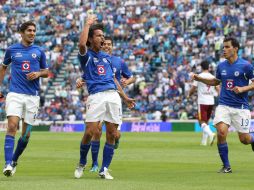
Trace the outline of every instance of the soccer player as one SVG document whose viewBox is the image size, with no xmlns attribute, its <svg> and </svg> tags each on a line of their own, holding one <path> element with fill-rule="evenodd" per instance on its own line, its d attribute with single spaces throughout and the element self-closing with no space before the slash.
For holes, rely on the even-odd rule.
<svg viewBox="0 0 254 190">
<path fill-rule="evenodd" d="M 48 77 L 48 67 L 46 63 L 46 58 L 45 54 L 41 48 L 33 44 L 36 34 L 36 26 L 31 20 L 22 24 L 19 29 L 21 37 L 21 43 L 14 44 L 7 49 L 5 55 L 4 60 L 0 68 L 0 87 L 1 85 L 7 68 L 11 63 L 11 72 L 10 89 L 6 99 L 6 110 L 8 122 L 7 132 L 6 132 L 4 148 L 5 156 L 5 166 L 3 170 L 3 174 L 8 177 L 13 175 L 16 171 L 17 162 L 19 157 L 22 153 L 28 144 L 31 131 L 33 125 L 38 111 L 40 98 L 39 93 L 40 88 L 39 81 L 39 77 Z M 13 153 L 15 141 L 15 137 L 21 118 L 22 120 L 22 133 L 20 138 L 19 138 L 15 152 Z"/>
<path fill-rule="evenodd" d="M 117 126 L 121 123 L 121 119 L 122 115 L 120 94 L 125 102 L 130 108 L 135 105 L 135 101 L 126 96 L 123 91 L 117 80 L 114 80 L 113 73 L 110 56 L 101 50 L 104 41 L 103 24 L 96 24 L 97 18 L 95 15 L 88 15 L 85 25 L 81 33 L 79 41 L 79 59 L 83 72 L 84 72 L 82 77 L 86 82 L 89 94 L 86 106 L 86 128 L 80 146 L 80 158 L 79 163 L 75 170 L 74 174 L 75 178 L 79 178 L 83 175 L 83 171 L 87 162 L 87 155 L 91 144 L 90 142 L 94 133 L 98 130 L 98 125 L 100 121 L 104 121 L 106 126 L 106 141 L 103 152 L 103 159 L 101 168 L 99 172 L 99 177 L 107 179 L 113 179 L 113 178 L 108 171 L 114 153 L 115 135 Z M 117 89 L 120 91 L 118 95 Z"/>
<path fill-rule="evenodd" d="M 235 128 L 238 133 L 239 139 L 243 144 L 252 144 L 252 149 L 254 152 L 254 133 L 249 133 L 251 117 L 248 102 L 248 91 L 254 89 L 254 83 L 253 66 L 248 62 L 238 57 L 238 51 L 240 46 L 238 41 L 232 37 L 226 37 L 223 42 L 223 48 L 224 56 L 226 60 L 220 63 L 217 68 L 216 73 L 216 78 L 204 78 L 196 74 L 192 76 L 194 80 L 202 82 L 208 85 L 215 86 L 221 84 L 221 87 L 219 99 L 219 104 L 216 109 L 215 114 L 214 123 L 217 130 L 217 139 L 218 137 L 217 145 L 219 154 L 223 164 L 223 167 L 217 172 L 222 173 L 232 173 L 231 166 L 228 157 L 228 147 L 226 139 L 229 127 L 232 126 Z M 248 81 L 251 80 L 251 83 Z"/>
<path fill-rule="evenodd" d="M 132 74 L 129 70 L 127 64 L 120 58 L 116 56 L 112 55 L 113 45 L 113 39 L 110 37 L 105 37 L 103 45 L 102 50 L 109 54 L 111 57 L 111 61 L 114 73 L 116 78 L 120 84 L 124 87 L 135 82 L 135 79 Z M 98 172 L 99 168 L 98 163 L 98 157 L 100 145 L 100 140 L 102 132 L 102 128 L 103 122 L 100 122 L 98 126 L 99 130 L 94 133 L 93 136 L 91 143 L 92 163 L 92 167 L 90 171 L 93 172 Z M 117 149 L 119 145 L 119 140 L 121 135 L 120 133 L 120 129 L 121 125 L 122 124 L 118 125 L 115 137 L 115 144 L 114 148 Z M 77 87 L 79 88 L 83 86 L 83 80 L 82 78 L 77 80 Z"/>
<path fill-rule="evenodd" d="M 207 138 L 209 138 L 209 144 L 212 145 L 215 139 L 215 135 L 211 130 L 208 124 L 209 119 L 210 119 L 214 104 L 214 96 L 216 92 L 216 88 L 213 86 L 207 85 L 201 82 L 194 81 L 194 82 L 191 88 L 187 97 L 190 97 L 197 89 L 198 93 L 198 120 L 203 132 L 201 143 L 201 145 L 206 146 L 207 144 Z M 199 75 L 200 77 L 207 78 L 215 78 L 209 71 L 209 62 L 204 60 L 201 64 L 202 71 Z M 217 90 L 218 92 L 218 87 Z"/>
</svg>

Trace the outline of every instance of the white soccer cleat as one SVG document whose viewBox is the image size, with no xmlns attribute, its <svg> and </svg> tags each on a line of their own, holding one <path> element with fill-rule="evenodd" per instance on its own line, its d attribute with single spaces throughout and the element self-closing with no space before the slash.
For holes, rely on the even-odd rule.
<svg viewBox="0 0 254 190">
<path fill-rule="evenodd" d="M 104 171 L 99 173 L 99 175 L 101 178 L 110 180 L 114 179 L 110 174 L 107 168 L 105 167 L 104 166 Z"/>
<path fill-rule="evenodd" d="M 76 168 L 74 173 L 74 177 L 78 179 L 82 177 L 83 176 L 84 168 L 85 170 L 85 165 L 79 164 Z"/>
<path fill-rule="evenodd" d="M 211 133 L 213 134 L 209 136 L 209 145 L 212 146 L 215 140 L 216 136 L 216 134 L 215 133 Z"/>
<path fill-rule="evenodd" d="M 13 176 L 16 172 L 16 168 L 18 164 L 17 163 L 17 162 L 12 161 L 11 166 L 12 166 L 12 170 L 11 175 Z"/>
<path fill-rule="evenodd" d="M 3 170 L 3 174 L 7 177 L 13 176 L 12 175 L 12 169 L 13 169 L 11 165 L 12 164 L 6 164 Z"/>
</svg>

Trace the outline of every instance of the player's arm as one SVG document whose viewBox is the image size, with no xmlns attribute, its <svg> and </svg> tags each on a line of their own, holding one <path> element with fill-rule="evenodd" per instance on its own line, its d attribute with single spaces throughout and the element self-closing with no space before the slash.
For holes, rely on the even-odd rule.
<svg viewBox="0 0 254 190">
<path fill-rule="evenodd" d="M 3 96 L 1 86 L 2 88 L 2 82 L 4 78 L 7 68 L 8 67 L 3 64 L 1 64 L 0 67 L 0 98 L 4 97 Z"/>
<path fill-rule="evenodd" d="M 192 85 L 191 89 L 190 89 L 188 94 L 187 97 L 188 98 L 193 95 L 197 88 L 196 86 Z"/>
<path fill-rule="evenodd" d="M 121 86 L 115 77 L 114 76 L 114 80 L 118 90 L 118 92 L 121 97 L 125 103 L 128 107 L 129 108 L 131 109 L 135 107 L 136 103 L 135 105 L 135 99 L 129 98 L 124 92 Z"/>
<path fill-rule="evenodd" d="M 34 80 L 40 77 L 47 78 L 49 74 L 49 70 L 47 69 L 41 69 L 40 71 L 36 72 L 32 72 L 26 75 L 28 80 Z"/>
<path fill-rule="evenodd" d="M 220 84 L 220 80 L 216 78 L 204 78 L 200 76 L 197 74 L 193 74 L 192 77 L 192 79 L 203 83 L 211 86 L 216 86 Z"/>
<path fill-rule="evenodd" d="M 95 15 L 88 15 L 87 20 L 86 18 L 86 22 L 80 36 L 79 41 L 79 52 L 82 56 L 83 55 L 86 53 L 87 49 L 86 45 L 88 38 L 89 29 L 91 25 L 95 23 L 96 20 L 97 22 L 97 16 Z"/>
<path fill-rule="evenodd" d="M 80 77 L 80 79 L 79 77 L 76 81 L 76 88 L 78 89 L 82 87 L 85 83 L 85 80 L 84 79 Z"/>
<path fill-rule="evenodd" d="M 135 82 L 136 80 L 136 78 L 132 76 L 132 77 L 125 79 L 127 78 L 121 78 L 121 83 L 124 88 L 129 85 Z"/>
<path fill-rule="evenodd" d="M 240 87 L 239 86 L 235 86 L 232 90 L 237 94 L 245 92 L 252 90 L 254 90 L 254 80 L 251 80 L 251 83 L 249 85 Z"/>
</svg>

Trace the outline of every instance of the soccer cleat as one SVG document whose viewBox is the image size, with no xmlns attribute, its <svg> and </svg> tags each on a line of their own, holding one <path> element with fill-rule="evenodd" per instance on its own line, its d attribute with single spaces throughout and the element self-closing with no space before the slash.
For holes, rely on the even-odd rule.
<svg viewBox="0 0 254 190">
<path fill-rule="evenodd" d="M 18 164 L 17 163 L 17 162 L 12 161 L 11 166 L 12 166 L 12 170 L 11 175 L 13 176 L 16 172 L 16 168 Z"/>
<path fill-rule="evenodd" d="M 207 146 L 207 143 L 205 142 L 201 142 L 200 145 L 203 146 Z"/>
<path fill-rule="evenodd" d="M 13 176 L 12 175 L 12 168 L 11 164 L 6 164 L 3 170 L 3 174 L 7 177 Z"/>
<path fill-rule="evenodd" d="M 231 167 L 227 167 L 223 166 L 217 173 L 232 173 L 232 171 Z"/>
<path fill-rule="evenodd" d="M 120 139 L 115 139 L 115 142 L 114 149 L 118 149 L 120 141 L 118 140 Z"/>
<path fill-rule="evenodd" d="M 74 177 L 78 179 L 83 176 L 83 172 L 85 168 L 85 165 L 81 164 L 78 164 L 78 165 L 75 170 L 74 175 Z"/>
<path fill-rule="evenodd" d="M 90 170 L 90 172 L 98 172 L 99 171 L 99 167 L 96 165 L 94 165 Z"/>
<path fill-rule="evenodd" d="M 212 146 L 214 142 L 216 137 L 215 133 L 211 133 L 213 134 L 209 136 L 209 145 Z"/>
<path fill-rule="evenodd" d="M 104 166 L 104 171 L 100 172 L 99 175 L 101 178 L 105 179 L 109 179 L 110 180 L 114 179 L 109 173 L 108 169 L 105 167 Z"/>
</svg>

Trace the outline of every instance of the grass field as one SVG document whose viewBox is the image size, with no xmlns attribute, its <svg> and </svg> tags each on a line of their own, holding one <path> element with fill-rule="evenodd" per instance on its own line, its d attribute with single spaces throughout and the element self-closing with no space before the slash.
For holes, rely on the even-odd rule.
<svg viewBox="0 0 254 190">
<path fill-rule="evenodd" d="M 235 133 L 230 134 L 228 139 L 229 149 L 229 155 L 233 171 L 233 174 L 219 174 L 215 172 L 221 167 L 220 160 L 217 151 L 216 145 L 212 147 L 202 147 L 198 145 L 202 134 L 193 132 L 163 133 L 123 133 L 119 149 L 116 151 L 110 168 L 112 176 L 116 179 L 110 181 L 101 179 L 94 173 L 90 173 L 86 170 L 84 176 L 80 179 L 74 179 L 73 175 L 75 167 L 79 158 L 79 144 L 82 134 L 80 133 L 62 133 L 34 132 L 28 147 L 20 159 L 16 175 L 10 178 L 0 175 L 0 190 L 77 190 L 85 189 L 88 190 L 193 190 L 249 190 L 253 189 L 254 163 L 254 154 L 251 150 L 250 146 L 241 145 Z M 1 148 L 0 157 L 0 163 L 3 167 L 4 161 L 3 148 Z M 4 133 L 0 132 L 0 146 L 3 147 L 4 142 Z M 90 167 L 90 153 L 89 157 L 88 170 Z"/>
</svg>

